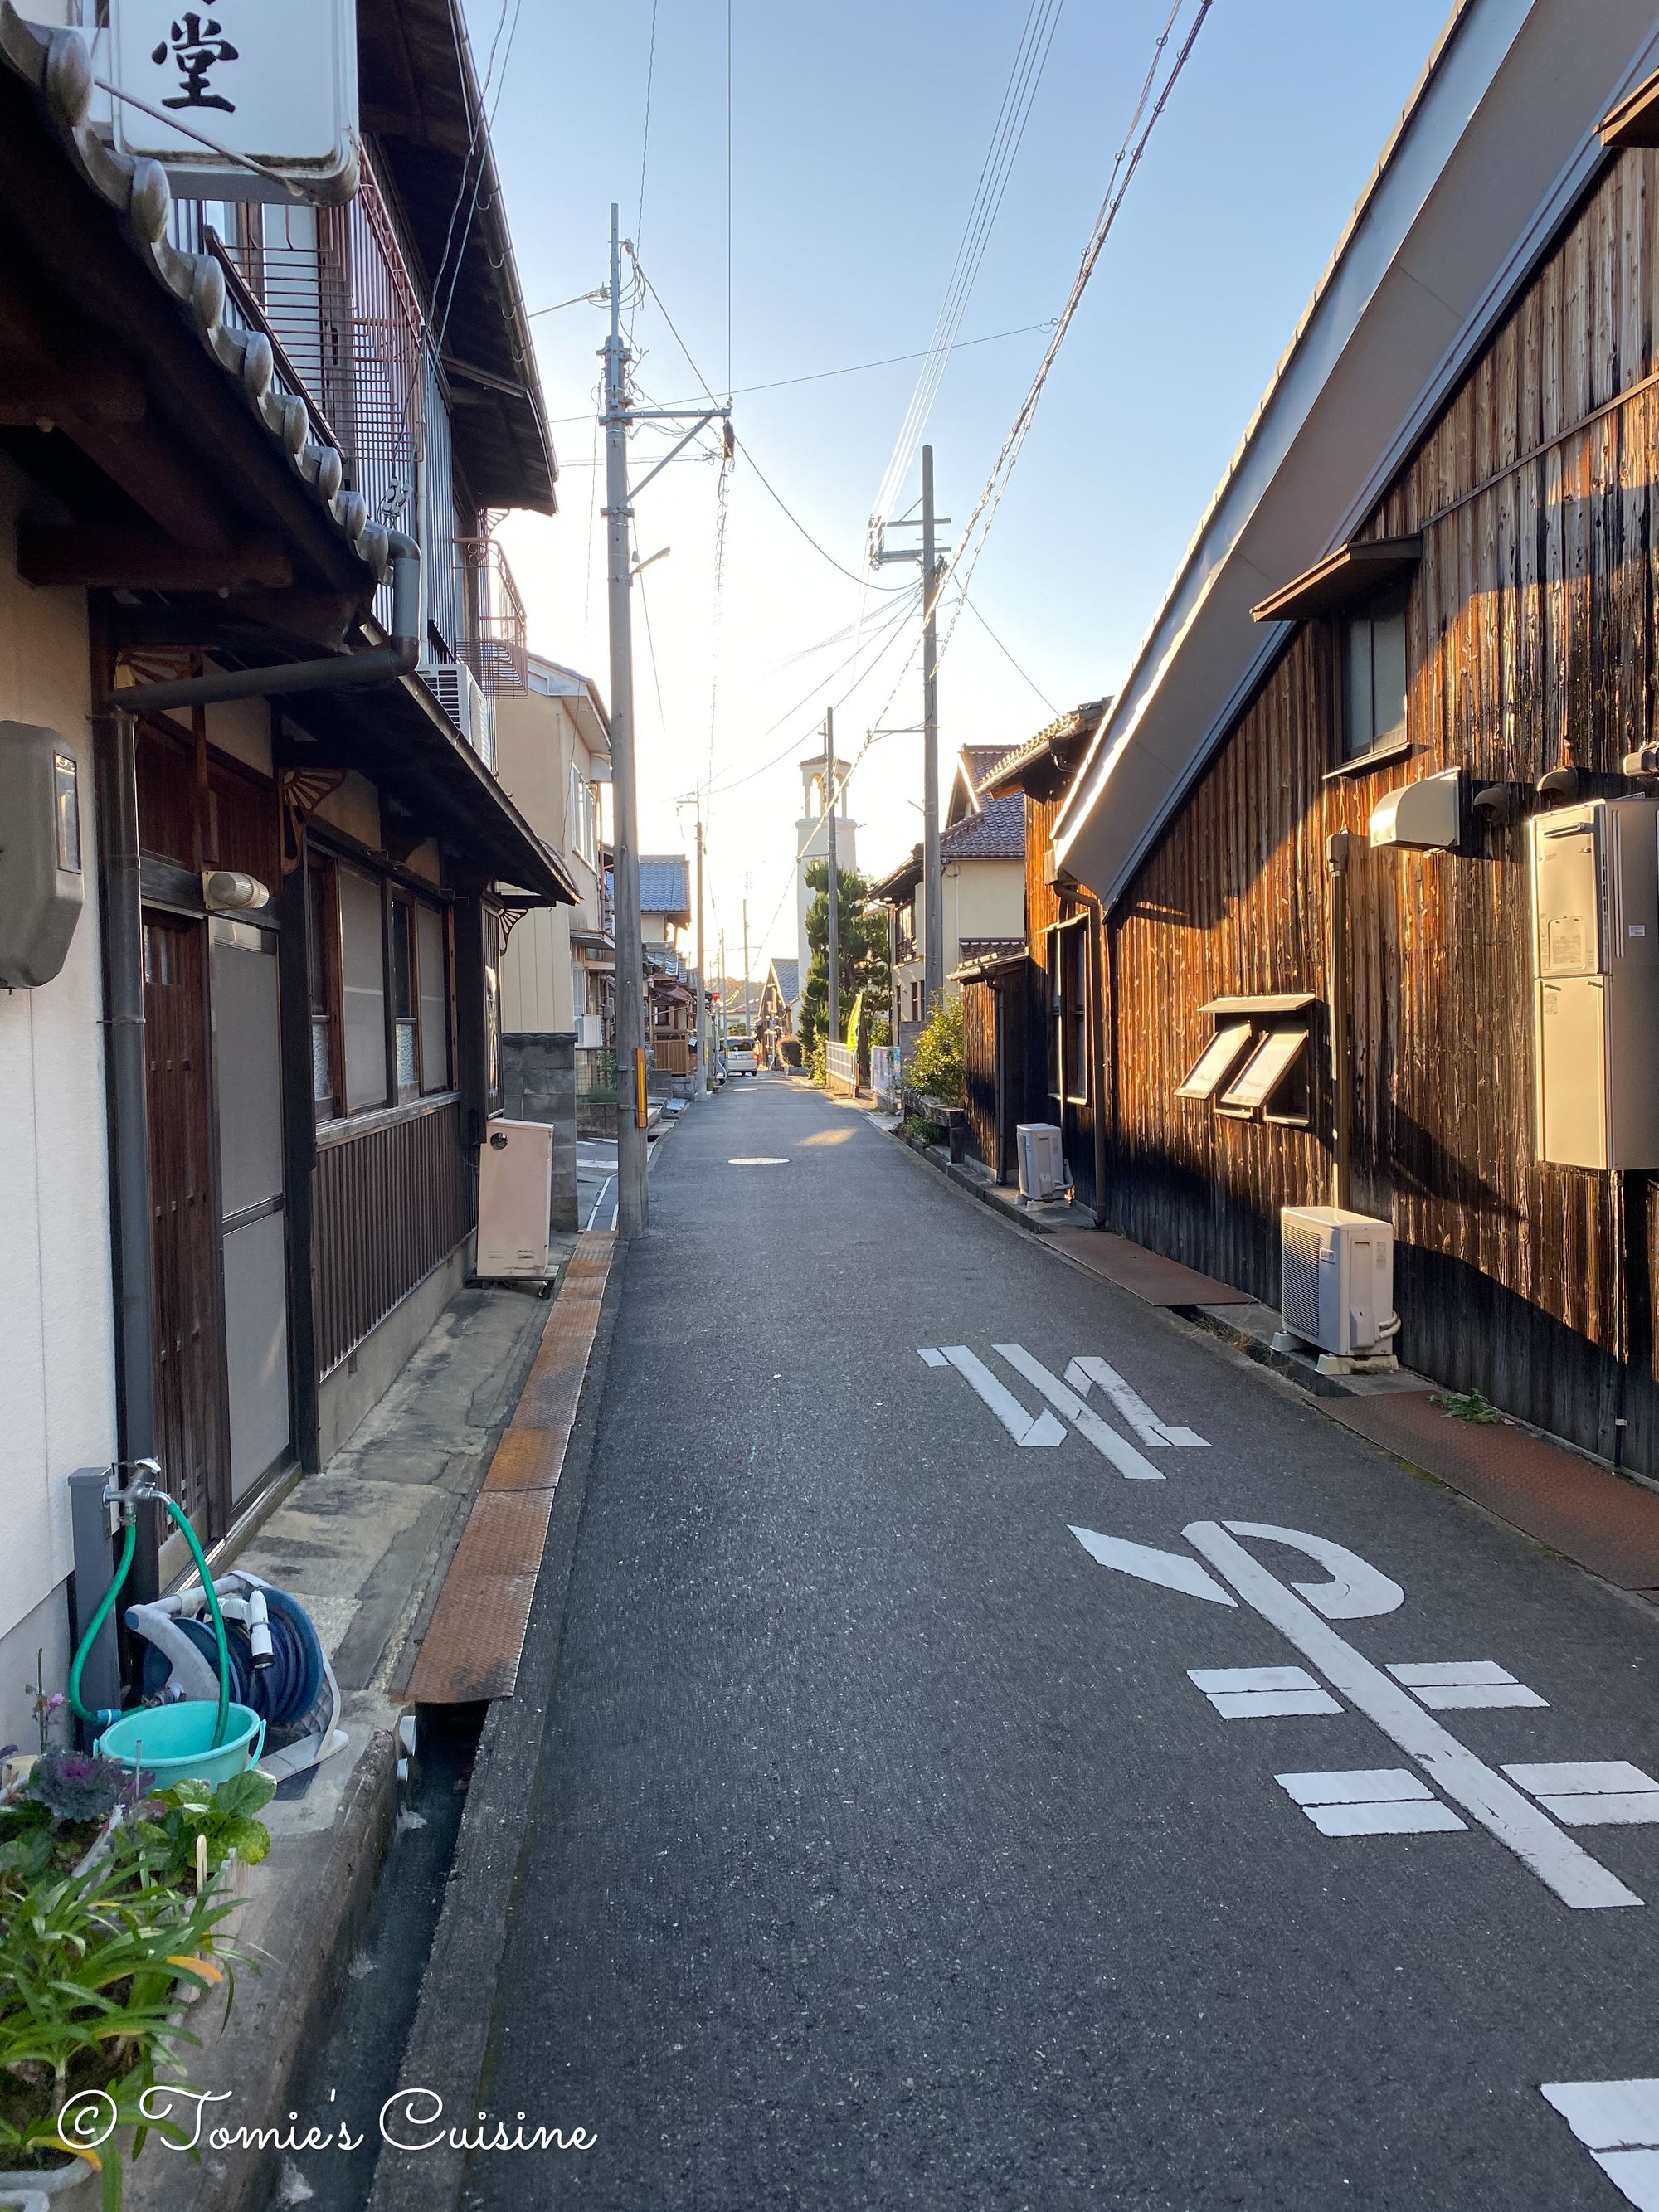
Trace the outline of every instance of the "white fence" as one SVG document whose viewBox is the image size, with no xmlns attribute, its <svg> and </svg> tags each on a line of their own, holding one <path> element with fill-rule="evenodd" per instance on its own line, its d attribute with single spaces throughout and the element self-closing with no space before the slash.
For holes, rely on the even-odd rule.
<svg viewBox="0 0 1659 2212">
<path fill-rule="evenodd" d="M 857 1073 L 857 1054 L 853 1048 L 841 1043 L 830 1042 L 826 1045 L 826 1067 L 827 1086 L 831 1091 L 840 1091 L 856 1096 L 858 1089 Z"/>
</svg>

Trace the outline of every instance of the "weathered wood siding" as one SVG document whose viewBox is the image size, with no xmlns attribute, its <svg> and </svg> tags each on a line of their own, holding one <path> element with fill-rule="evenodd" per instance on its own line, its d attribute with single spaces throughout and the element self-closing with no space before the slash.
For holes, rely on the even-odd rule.
<svg viewBox="0 0 1659 2212">
<path fill-rule="evenodd" d="M 1421 533 L 1425 547 L 1408 608 L 1408 757 L 1364 775 L 1324 781 L 1339 754 L 1339 626 L 1318 622 L 1298 631 L 1114 914 L 1115 1134 L 1110 1216 L 1128 1235 L 1273 1301 L 1278 1297 L 1278 1208 L 1328 1198 L 1330 1101 L 1317 1023 L 1312 1132 L 1226 1121 L 1174 1093 L 1210 1028 L 1198 1007 L 1218 993 L 1327 992 L 1325 836 L 1353 830 L 1351 963 L 1353 1034 L 1353 1204 L 1395 1219 L 1405 1359 L 1595 1449 L 1611 1450 L 1614 1418 L 1628 1418 L 1627 1456 L 1649 1469 L 1659 1460 L 1650 1328 L 1656 1219 L 1648 1177 L 1602 1176 L 1534 1163 L 1526 822 L 1476 837 L 1461 854 L 1370 851 L 1363 835 L 1372 807 L 1389 788 L 1451 766 L 1525 787 L 1564 763 L 1580 768 L 1585 796 L 1623 789 L 1620 756 L 1650 736 L 1655 619 L 1655 296 L 1659 280 L 1656 155 L 1632 151 L 1611 165 L 1367 526 L 1378 537 Z"/>
<path fill-rule="evenodd" d="M 979 1160 L 997 1172 L 997 991 L 987 982 L 968 982 L 963 987 L 964 1067 L 969 1149 Z"/>
</svg>

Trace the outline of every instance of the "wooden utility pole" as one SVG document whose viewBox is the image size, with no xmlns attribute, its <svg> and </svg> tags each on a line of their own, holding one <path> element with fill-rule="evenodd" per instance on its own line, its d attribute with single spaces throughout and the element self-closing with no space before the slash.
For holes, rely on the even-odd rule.
<svg viewBox="0 0 1659 2212">
<path fill-rule="evenodd" d="M 825 787 L 828 796 L 827 883 L 828 925 L 827 950 L 828 1030 L 830 1042 L 841 1042 L 839 939 L 839 898 L 836 818 L 841 797 L 836 787 L 833 708 L 826 709 L 825 732 L 826 775 Z"/>
</svg>

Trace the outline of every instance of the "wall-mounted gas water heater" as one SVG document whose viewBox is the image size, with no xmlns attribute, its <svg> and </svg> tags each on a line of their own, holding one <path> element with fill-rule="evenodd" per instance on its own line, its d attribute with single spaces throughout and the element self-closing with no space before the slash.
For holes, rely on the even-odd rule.
<svg viewBox="0 0 1659 2212">
<path fill-rule="evenodd" d="M 1601 1170 L 1659 1169 L 1659 799 L 1629 796 L 1554 809 L 1532 817 L 1536 1150 L 1540 1160 Z"/>
<path fill-rule="evenodd" d="M 0 989 L 34 988 L 53 980 L 63 966 L 84 902 L 78 763 L 61 738 L 50 728 L 0 720 Z"/>
</svg>

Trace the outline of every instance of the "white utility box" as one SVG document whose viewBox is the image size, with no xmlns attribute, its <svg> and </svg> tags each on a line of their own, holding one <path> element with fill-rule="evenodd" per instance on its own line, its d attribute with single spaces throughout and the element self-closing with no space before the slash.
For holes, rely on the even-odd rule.
<svg viewBox="0 0 1659 2212">
<path fill-rule="evenodd" d="M 1027 1123 L 1017 1125 L 1017 1137 L 1020 1194 L 1030 1200 L 1048 1201 L 1057 1198 L 1066 1187 L 1062 1130 L 1055 1124 Z"/>
<path fill-rule="evenodd" d="M 1281 1209 L 1282 1316 L 1285 1332 L 1336 1359 L 1373 1358 L 1392 1354 L 1398 1326 L 1393 1303 L 1394 1231 L 1389 1223 L 1333 1206 Z"/>
<path fill-rule="evenodd" d="M 1640 797 L 1601 799 L 1535 816 L 1531 823 L 1535 1012 L 1534 1040 L 1536 1155 L 1540 1160 L 1601 1170 L 1659 1169 L 1659 799 Z"/>
<path fill-rule="evenodd" d="M 492 1119 L 479 1158 L 479 1214 L 476 1274 L 482 1279 L 544 1278 L 549 1269 L 554 1127 L 551 1124 Z"/>
</svg>

